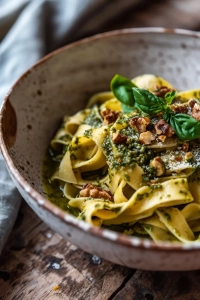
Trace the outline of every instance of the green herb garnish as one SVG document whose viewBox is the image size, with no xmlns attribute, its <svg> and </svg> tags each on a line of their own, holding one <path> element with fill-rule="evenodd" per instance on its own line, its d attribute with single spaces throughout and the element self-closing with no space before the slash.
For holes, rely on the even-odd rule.
<svg viewBox="0 0 200 300">
<path fill-rule="evenodd" d="M 133 96 L 132 88 L 136 87 L 136 85 L 130 80 L 122 76 L 117 74 L 118 75 L 115 75 L 111 82 L 111 88 L 116 98 L 120 100 L 121 102 L 127 106 L 133 107 L 135 103 L 134 94 Z"/>
<path fill-rule="evenodd" d="M 181 113 L 176 114 L 172 111 L 169 111 L 165 113 L 163 117 L 164 118 L 166 122 L 168 122 L 175 131 L 178 137 L 182 140 L 191 140 L 200 137 L 200 122 L 196 120 L 192 117 L 189 115 Z"/>
<path fill-rule="evenodd" d="M 136 88 L 132 88 L 132 94 L 133 92 L 135 102 L 133 106 L 139 110 L 149 115 L 158 113 L 164 111 L 162 110 L 167 108 L 167 105 L 164 99 L 159 97 L 144 89 Z"/>
<path fill-rule="evenodd" d="M 200 137 L 200 122 L 195 119 L 189 115 L 181 113 L 176 114 L 169 106 L 175 98 L 177 93 L 175 91 L 166 93 L 165 99 L 159 97 L 148 91 L 148 90 L 137 88 L 134 83 L 130 80 L 124 77 L 117 74 L 114 77 L 111 82 L 111 89 L 116 98 L 122 103 L 122 108 L 125 113 L 129 113 L 136 109 L 146 114 L 150 115 L 154 115 L 160 112 L 163 112 L 163 119 L 170 124 L 170 125 L 175 131 L 179 139 L 184 140 L 191 140 Z"/>
<path fill-rule="evenodd" d="M 177 93 L 176 91 L 171 91 L 173 92 L 167 92 L 164 97 L 165 97 L 165 99 L 168 105 L 169 104 L 170 105 L 174 99 L 176 97 Z"/>
</svg>

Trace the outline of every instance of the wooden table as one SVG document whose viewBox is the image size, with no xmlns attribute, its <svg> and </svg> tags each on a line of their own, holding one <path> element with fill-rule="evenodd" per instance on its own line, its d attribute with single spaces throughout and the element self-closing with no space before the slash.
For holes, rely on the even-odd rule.
<svg viewBox="0 0 200 300">
<path fill-rule="evenodd" d="M 157 272 L 136 270 L 121 266 L 116 265 L 95 256 L 82 251 L 68 242 L 62 239 L 63 238 L 47 227 L 23 201 L 15 226 L 2 255 L 0 259 L 0 299 L 4 300 L 58 300 L 66 299 L 75 300 L 112 300 L 171 300 L 175 299 L 180 300 L 196 300 L 200 299 L 200 271 L 182 272 Z M 137 10 L 125 12 L 120 19 L 115 22 L 106 25 L 105 31 L 115 29 L 133 27 L 162 26 L 174 28 L 181 28 L 195 30 L 200 30 L 200 4 L 198 0 L 170 0 L 168 1 L 151 1 L 144 6 L 139 6 Z"/>
<path fill-rule="evenodd" d="M 171 300 L 175 299 L 180 300 L 200 300 L 200 271 L 182 272 L 157 272 L 136 270 L 114 264 L 82 251 L 73 245 L 66 241 L 59 235 L 47 227 L 23 201 L 14 229 L 0 260 L 0 299 L 12 300 L 69 300 L 133 300 Z"/>
</svg>

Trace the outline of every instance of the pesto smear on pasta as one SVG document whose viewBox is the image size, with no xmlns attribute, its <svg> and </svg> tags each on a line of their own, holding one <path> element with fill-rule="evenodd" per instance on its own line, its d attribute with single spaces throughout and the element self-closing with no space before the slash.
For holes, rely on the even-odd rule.
<svg viewBox="0 0 200 300">
<path fill-rule="evenodd" d="M 65 117 L 61 126 L 52 140 L 44 163 L 43 174 L 44 188 L 48 198 L 63 209 L 73 214 L 78 218 L 97 226 L 107 227 L 128 234 L 151 238 L 157 243 L 161 241 L 166 241 L 188 243 L 198 243 L 200 230 L 200 170 L 200 90 L 177 91 L 171 84 L 161 77 L 145 74 L 131 80 L 119 75 L 115 75 L 111 82 L 111 91 L 96 94 L 89 100 L 88 107 L 74 115 Z"/>
</svg>

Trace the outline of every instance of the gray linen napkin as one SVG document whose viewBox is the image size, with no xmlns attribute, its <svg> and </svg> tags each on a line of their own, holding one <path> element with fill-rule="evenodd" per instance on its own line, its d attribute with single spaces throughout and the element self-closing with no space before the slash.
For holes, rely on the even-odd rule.
<svg viewBox="0 0 200 300">
<path fill-rule="evenodd" d="M 141 0 L 117 0 L 113 1 L 101 0 L 7 0 L 0 0 L 0 97 L 0 104 L 13 83 L 25 70 L 46 54 L 68 43 L 90 35 L 104 31 L 105 25 L 112 21 L 116 23 L 116 18 L 121 16 L 124 11 L 134 7 L 142 2 Z M 20 197 L 11 180 L 8 174 L 0 153 L 0 255 L 3 246 L 9 234 L 17 215 L 18 210 L 20 203 Z"/>
</svg>

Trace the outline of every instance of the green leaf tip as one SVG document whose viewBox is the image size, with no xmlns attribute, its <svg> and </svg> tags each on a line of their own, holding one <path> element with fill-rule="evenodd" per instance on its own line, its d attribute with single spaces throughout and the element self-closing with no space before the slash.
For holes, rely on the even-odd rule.
<svg viewBox="0 0 200 300">
<path fill-rule="evenodd" d="M 116 74 L 111 81 L 111 82 L 110 86 L 113 93 L 117 99 L 125 105 L 133 107 L 134 105 L 134 97 L 132 92 L 132 88 L 137 86 L 130 80 L 129 79 L 118 74 Z"/>
</svg>

